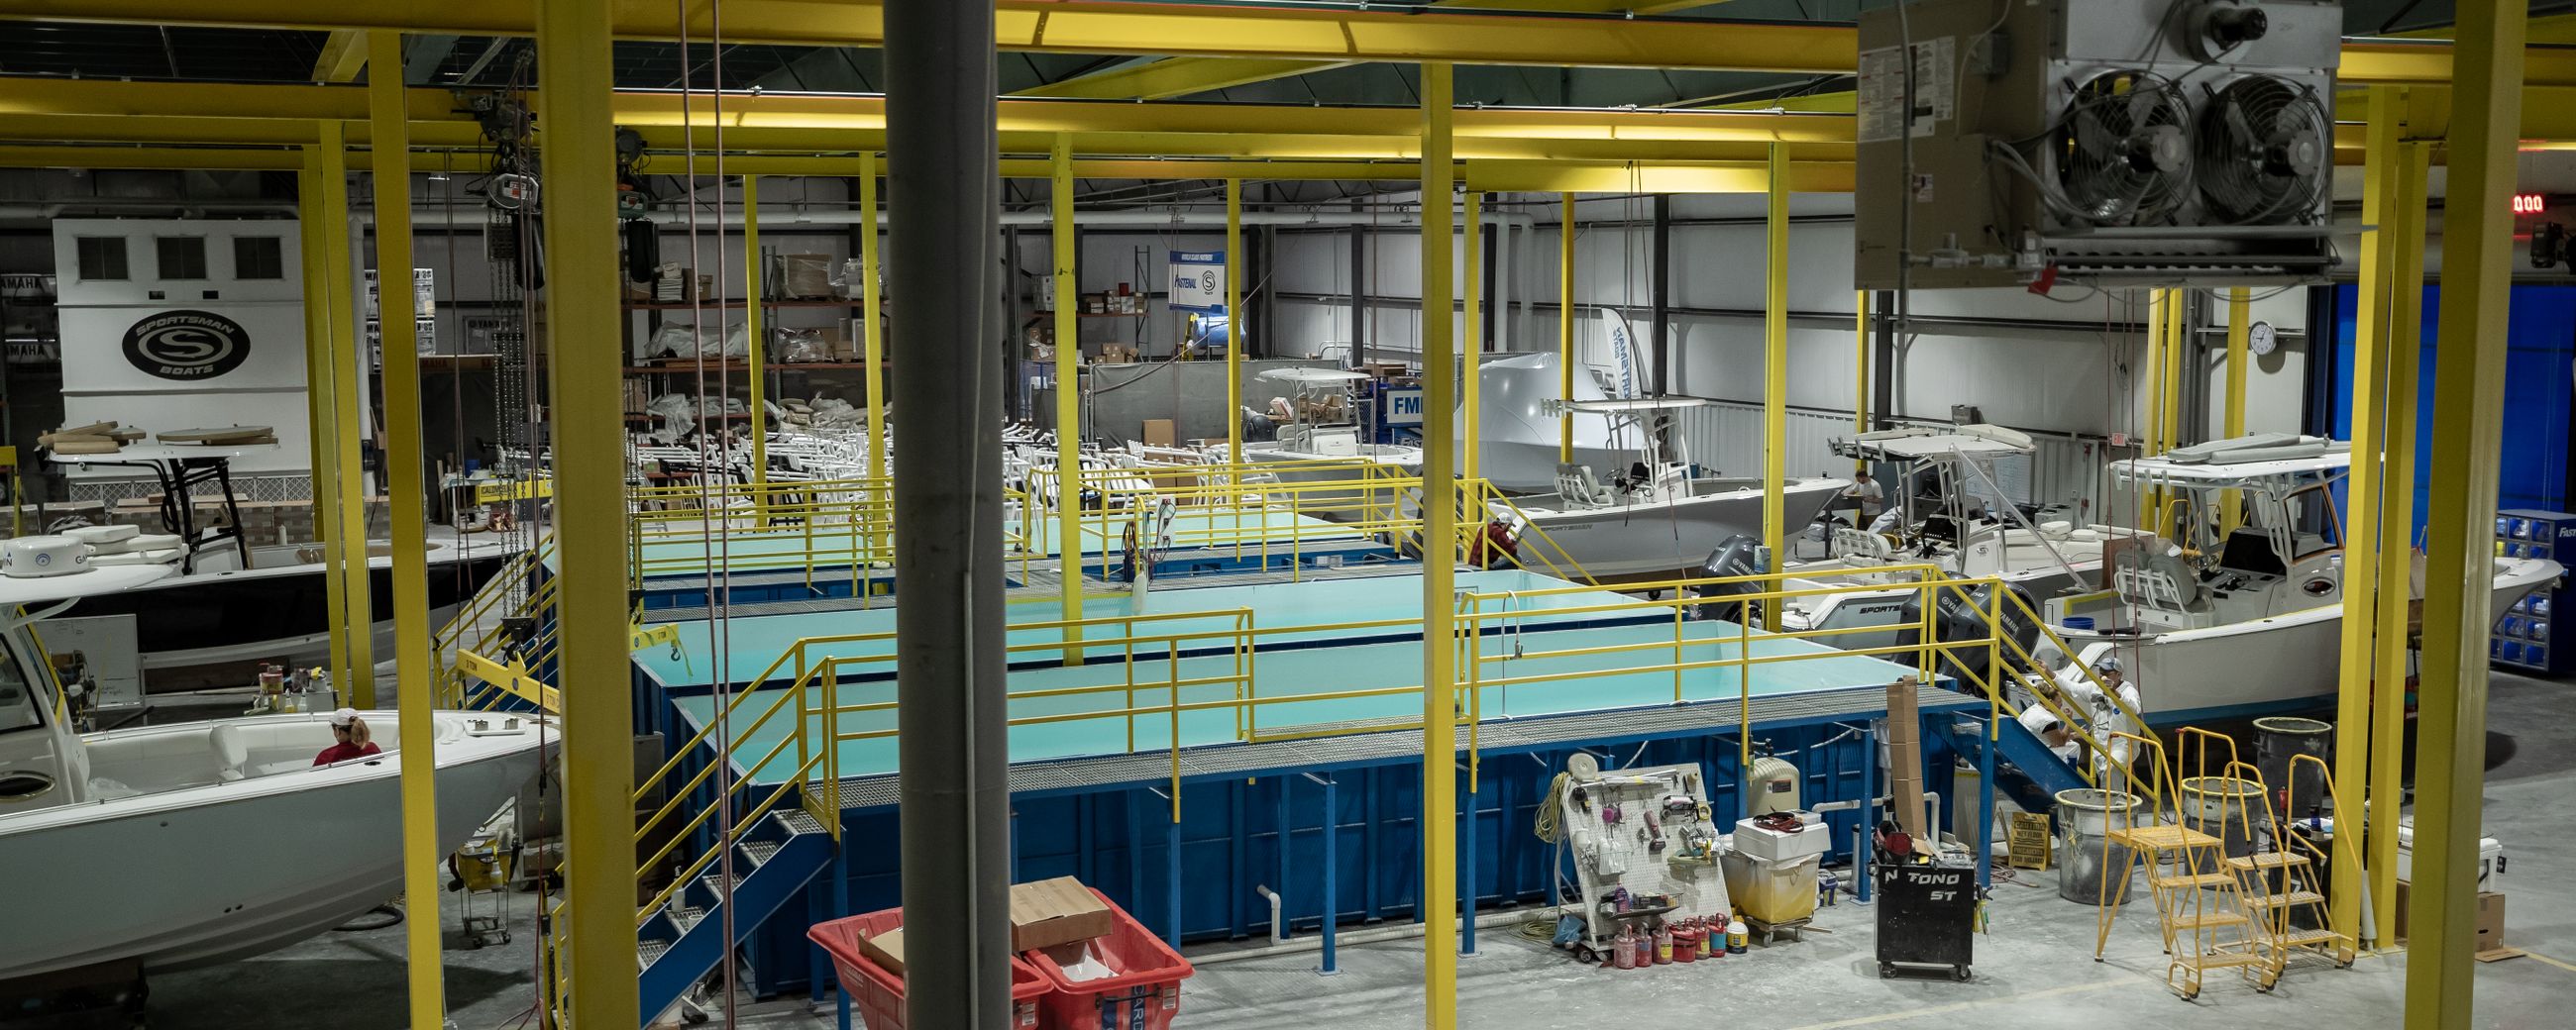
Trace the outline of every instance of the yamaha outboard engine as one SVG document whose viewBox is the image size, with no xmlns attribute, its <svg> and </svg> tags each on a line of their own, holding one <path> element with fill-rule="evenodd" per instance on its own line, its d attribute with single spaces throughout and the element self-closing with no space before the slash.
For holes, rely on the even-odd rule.
<svg viewBox="0 0 2576 1030">
<path fill-rule="evenodd" d="M 1709 578 L 1758 575 L 1768 571 L 1769 558 L 1758 539 L 1748 534 L 1735 534 L 1724 539 L 1696 572 L 1696 577 Z M 1758 606 L 1759 602 L 1734 602 L 1730 603 L 1705 603 L 1692 606 L 1692 618 L 1740 622 L 1746 618 L 1748 606 Z M 1762 593 L 1765 586 L 1758 581 L 1696 585 L 1690 588 L 1694 596 L 1705 599 Z"/>
<path fill-rule="evenodd" d="M 1994 608 L 1997 584 L 1989 582 L 1967 590 L 1939 589 L 1932 625 L 1936 641 L 1947 642 L 1985 639 L 1988 635 L 1986 612 Z M 2004 605 L 1999 618 L 2002 635 L 2018 644 L 2021 652 L 2033 652 L 2040 637 L 2040 626 L 2024 612 L 2038 609 L 2028 590 L 2018 585 L 2002 584 L 2021 600 L 2022 605 Z M 1897 647 L 1911 647 L 1921 644 L 1921 593 L 1914 594 L 1905 604 L 1898 618 Z M 1985 669 L 1945 653 L 1937 667 L 1941 674 L 1954 677 L 1965 687 L 1985 678 Z M 2005 648 L 2002 655 L 2009 671 L 2032 671 L 2013 648 Z"/>
</svg>

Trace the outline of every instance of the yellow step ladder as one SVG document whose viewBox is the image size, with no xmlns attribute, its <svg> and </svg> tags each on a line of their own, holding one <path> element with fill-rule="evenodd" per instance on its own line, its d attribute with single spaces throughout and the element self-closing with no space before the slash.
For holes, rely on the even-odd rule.
<svg viewBox="0 0 2576 1030">
<path fill-rule="evenodd" d="M 2120 871 L 2105 874 L 2097 920 L 2097 961 L 2102 961 L 2113 919 L 2126 899 L 2137 867 L 2143 865 L 2168 960 L 2167 985 L 2186 1001 L 2197 997 L 2210 969 L 2234 969 L 2266 991 L 2278 977 L 2277 948 L 2267 947 L 2260 924 L 2225 853 L 2224 826 L 2218 836 L 2175 822 L 2164 822 L 2174 799 L 2161 745 L 2152 739 L 2124 734 L 2112 735 L 2130 741 L 2136 753 L 2146 758 L 2150 779 L 2141 783 L 2133 772 L 2121 771 L 2146 803 L 2115 812 L 2106 842 L 2123 851 Z M 2217 739 L 2215 735 L 2186 728 L 2178 738 L 2177 749 L 2190 745 L 2194 733 Z"/>
<path fill-rule="evenodd" d="M 2317 878 L 2317 868 L 2332 857 L 2282 819 L 2273 805 L 2274 796 L 2266 783 L 2262 795 L 2269 850 L 2229 860 L 2230 871 L 2239 878 L 2248 905 L 2259 918 L 2263 944 L 2275 981 L 2294 954 L 2304 951 L 2330 958 L 2338 968 L 2349 968 L 2358 954 L 2354 936 L 2333 924 L 2331 912 Z M 2335 799 L 2330 767 L 2317 755 L 2294 755 L 2289 766 L 2293 782 L 2302 763 L 2313 763 L 2330 800 Z M 2261 785 L 2261 773 L 2252 767 L 2232 762 L 2227 775 L 2244 775 Z"/>
</svg>

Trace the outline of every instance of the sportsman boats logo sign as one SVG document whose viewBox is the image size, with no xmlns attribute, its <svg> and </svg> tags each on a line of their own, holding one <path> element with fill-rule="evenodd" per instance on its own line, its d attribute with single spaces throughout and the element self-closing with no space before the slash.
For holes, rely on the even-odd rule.
<svg viewBox="0 0 2576 1030">
<path fill-rule="evenodd" d="M 222 315 L 200 310 L 174 310 L 144 317 L 127 330 L 123 338 L 123 354 L 135 368 L 156 377 L 183 382 L 202 381 L 220 377 L 240 367 L 248 358 L 249 336 L 242 325 Z"/>
</svg>

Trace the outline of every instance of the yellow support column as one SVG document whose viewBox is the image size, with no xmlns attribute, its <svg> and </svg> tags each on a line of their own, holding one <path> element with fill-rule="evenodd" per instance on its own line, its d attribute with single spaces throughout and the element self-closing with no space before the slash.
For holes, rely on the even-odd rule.
<svg viewBox="0 0 2576 1030">
<path fill-rule="evenodd" d="M 2413 596 L 2412 537 L 2421 346 L 2422 290 L 2430 143 L 2408 141 L 2399 147 L 2380 226 L 2391 256 L 2385 365 L 2384 460 L 2378 484 L 2380 496 L 2375 668 L 2389 671 L 2390 680 L 2402 680 L 2408 661 L 2410 600 Z M 2392 758 L 2371 763 L 2367 827 L 2396 827 L 2403 795 L 2401 762 L 2392 759 L 2403 752 L 2405 692 L 2395 686 L 2372 693 L 2371 753 Z M 2365 863 L 2373 912 L 2395 912 L 2398 840 L 2394 831 L 2368 835 Z"/>
<path fill-rule="evenodd" d="M 553 442 L 555 486 L 554 527 L 578 529 L 555 534 L 560 573 L 558 598 L 564 765 L 581 771 L 565 792 L 566 884 L 570 1025 L 597 1029 L 639 1027 L 632 735 L 626 596 L 627 523 L 622 460 L 625 433 L 618 386 L 623 359 L 620 333 L 609 0 L 541 0 L 536 6 L 539 123 L 547 127 L 541 167 L 554 217 L 545 221 L 544 243 L 551 266 L 549 287 Z"/>
<path fill-rule="evenodd" d="M 1428 1030 L 1454 1030 L 1457 1024 L 1456 985 L 1458 902 L 1456 886 L 1456 680 L 1454 666 L 1454 558 L 1456 542 L 1455 438 L 1448 412 L 1454 409 L 1452 295 L 1452 67 L 1445 63 L 1421 64 L 1421 291 L 1424 314 L 1420 343 L 1425 397 L 1422 525 L 1423 583 L 1423 778 L 1420 820 L 1424 863 L 1421 913 L 1425 926 L 1425 1025 Z"/>
<path fill-rule="evenodd" d="M 2249 344 L 2250 290 L 2244 287 L 2232 287 L 2228 294 L 2228 336 L 2223 397 L 2221 438 L 2234 438 L 2245 434 L 2245 398 L 2251 358 Z M 2236 529 L 2241 522 L 2241 499 L 2239 490 L 2221 492 L 2220 531 L 2222 539 Z"/>
<path fill-rule="evenodd" d="M 1569 405 L 1573 402 L 1575 295 L 1575 193 L 1561 193 L 1559 309 L 1559 380 L 1560 399 Z M 1560 464 L 1573 462 L 1574 416 L 1569 407 L 1559 418 Z"/>
<path fill-rule="evenodd" d="M 353 289 L 349 229 L 345 123 L 331 119 L 321 123 L 321 235 L 326 251 L 323 273 L 332 304 L 332 320 L 324 339 L 332 393 L 334 492 L 330 495 L 340 563 L 331 572 L 343 582 L 348 665 L 345 678 L 336 680 L 343 703 L 362 709 L 376 708 L 373 644 L 373 613 L 362 446 L 371 435 L 362 420 L 360 400 L 364 387 L 358 369 L 364 358 L 359 343 L 360 316 Z"/>
<path fill-rule="evenodd" d="M 2378 548 L 2377 497 L 2382 444 L 2380 404 L 2386 388 L 2391 248 L 2403 244 L 2384 229 L 2390 201 L 2389 184 L 2399 148 L 2396 91 L 2390 87 L 2370 89 L 2354 354 L 2350 407 L 2352 463 L 2346 484 L 2345 540 L 2335 779 L 2341 786 L 2335 820 L 2337 827 L 2365 827 L 2362 810 L 2371 758 L 2369 750 Z M 2356 849 L 2336 849 L 2330 910 L 2335 926 L 2359 930 L 2362 898 L 2367 886 Z M 2373 910 L 2378 943 L 2392 941 L 2393 911 Z M 2365 828 L 2365 832 L 2394 833 L 2394 827 Z"/>
<path fill-rule="evenodd" d="M 1226 363 L 1228 464 L 1236 466 L 1242 465 L 1241 359 L 1245 320 L 1240 317 L 1241 223 L 1241 181 L 1228 178 L 1225 182 L 1226 213 L 1226 287 L 1225 304 L 1227 339 Z"/>
<path fill-rule="evenodd" d="M 1787 443 L 1789 195 L 1790 158 L 1787 144 L 1775 142 L 1769 146 L 1766 233 L 1765 290 L 1764 491 L 1764 542 L 1776 571 L 1786 562 L 1788 529 L 1784 505 L 1784 487 Z M 1779 603 L 1762 604 L 1764 628 L 1776 632 L 1780 629 Z"/>
<path fill-rule="evenodd" d="M 1463 477 L 1472 481 L 1479 477 L 1480 377 L 1481 353 L 1484 348 L 1481 313 L 1481 241 L 1480 236 L 1481 194 L 1471 189 L 1464 196 L 1462 222 L 1463 271 L 1461 287 L 1464 299 L 1462 316 L 1463 364 L 1460 377 L 1463 391 L 1463 423 L 1458 442 Z M 1437 413 L 1426 411 L 1426 421 Z"/>
<path fill-rule="evenodd" d="M 1080 619 L 1083 559 L 1080 532 L 1079 396 L 1078 392 L 1080 353 L 1077 318 L 1076 240 L 1074 220 L 1074 184 L 1070 134 L 1057 134 L 1053 140 L 1051 159 L 1051 240 L 1055 289 L 1055 384 L 1058 484 L 1057 535 L 1061 574 L 1061 618 L 1068 623 Z M 1080 651 L 1068 650 L 1065 657 L 1068 664 L 1079 663 Z M 1079 626 L 1066 627 L 1069 640 L 1078 635 Z"/>
<path fill-rule="evenodd" d="M 2417 795 L 2405 1011 L 2407 1027 L 2463 1030 L 2472 1025 L 2472 960 L 2487 713 L 2488 637 L 2493 618 L 2490 574 L 2507 351 L 2507 307 L 2512 268 L 2512 227 L 2507 204 L 2515 189 L 2528 12 L 2524 4 L 2471 4 L 2457 9 L 2453 117 L 2449 133 L 2445 236 L 2428 503 L 2426 589 L 2418 712 Z"/>
<path fill-rule="evenodd" d="M 2164 380 L 2163 375 L 2167 320 L 2165 313 L 2170 291 L 2155 289 L 2148 292 L 2148 349 L 2144 364 L 2148 383 L 2148 394 L 2140 452 L 2151 457 L 2163 451 Z M 2158 527 L 2160 490 L 2141 488 L 2139 492 L 2138 527 L 2163 532 L 2167 527 Z"/>
<path fill-rule="evenodd" d="M 743 214 L 745 305 L 748 345 L 745 359 L 749 390 L 750 427 L 753 431 L 752 450 L 754 497 L 765 508 L 766 500 L 756 488 L 767 479 L 766 459 L 765 368 L 766 347 L 764 265 L 759 237 L 757 176 L 745 174 L 742 181 L 741 209 Z M 718 376 L 719 391 L 725 390 L 729 375 Z"/>
<path fill-rule="evenodd" d="M 386 439 L 384 467 L 390 519 L 399 748 L 402 754 L 433 754 L 437 730 L 429 717 L 435 705 L 429 623 L 423 425 L 412 278 L 413 254 L 407 111 L 400 33 L 378 30 L 367 33 L 373 183 Z M 400 775 L 404 895 L 421 918 L 406 919 L 407 984 L 411 1027 L 440 1027 L 444 1020 L 441 920 L 431 917 L 441 893 L 434 772 L 430 762 L 404 763 Z"/>
<path fill-rule="evenodd" d="M 1855 400 L 1854 410 L 1856 434 L 1869 432 L 1870 375 L 1871 370 L 1870 353 L 1869 322 L 1871 311 L 1870 291 L 1860 289 L 1856 294 L 1855 317 Z M 1855 460 L 1855 468 L 1866 468 L 1866 461 Z"/>
<path fill-rule="evenodd" d="M 328 669 L 335 683 L 348 682 L 348 629 L 345 581 L 338 573 L 342 535 L 335 521 L 322 513 L 330 498 L 337 497 L 336 424 L 329 341 L 336 323 L 326 271 L 330 250 L 322 239 L 321 149 L 309 144 L 303 151 L 303 167 L 299 174 L 299 213 L 310 442 L 310 493 L 315 506 L 313 530 L 322 547 L 326 589 L 329 634 Z"/>
<path fill-rule="evenodd" d="M 2198 369 L 2198 364 L 2187 361 L 2195 352 L 2191 320 L 2191 289 L 2169 290 L 2167 342 L 2165 375 L 2165 433 L 2164 446 L 2168 449 L 2184 444 L 2185 426 L 2183 403 L 2186 366 Z"/>
<path fill-rule="evenodd" d="M 877 224 L 877 154 L 870 152 L 860 155 L 860 195 L 862 302 L 863 375 L 867 409 L 867 474 L 871 480 L 882 482 L 886 475 L 886 435 L 883 385 L 884 367 L 882 311 L 882 288 L 878 269 L 881 233 Z"/>
</svg>

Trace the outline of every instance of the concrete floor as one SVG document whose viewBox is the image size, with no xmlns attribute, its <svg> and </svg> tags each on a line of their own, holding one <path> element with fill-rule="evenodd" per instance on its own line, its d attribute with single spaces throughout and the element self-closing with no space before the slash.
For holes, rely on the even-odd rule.
<svg viewBox="0 0 2576 1030">
<path fill-rule="evenodd" d="M 2255 1019 L 2350 1030 L 2400 1025 L 2405 959 L 2402 951 L 2364 956 L 2352 970 L 2295 966 L 2272 995 L 2218 973 L 2195 1003 L 2168 994 L 2152 914 L 2142 905 L 2115 924 L 2107 962 L 2093 962 L 2094 908 L 2058 899 L 2053 874 L 1998 885 L 1971 983 L 1928 977 L 1882 980 L 1875 969 L 1872 911 L 1851 902 L 1821 911 L 1808 937 L 1707 964 L 1623 972 L 1587 968 L 1500 928 L 1480 935 L 1480 953 L 1460 962 L 1460 1025 L 1537 1030 L 1687 1021 L 1765 1030 L 1877 1027 L 1954 1030 L 1967 1023 L 2100 1029 L 2249 1025 Z M 2494 736 L 2485 825 L 2506 844 L 2507 943 L 2531 955 L 2476 967 L 2476 1025 L 2501 1028 L 2568 1026 L 2567 1006 L 2576 996 L 2576 826 L 2565 817 L 2567 797 L 2576 792 L 2576 724 L 2567 715 L 2576 686 L 2497 673 L 2490 710 Z M 154 979 L 151 1024 L 163 1030 L 258 1027 L 274 1030 L 390 1030 L 404 1025 L 401 928 L 335 933 L 257 959 Z M 1342 948 L 1340 976 L 1318 978 L 1312 951 L 1208 963 L 1186 985 L 1179 1027 L 1240 1030 L 1328 1025 L 1338 1030 L 1394 1030 L 1421 1026 L 1421 943 L 1411 940 Z M 451 1025 L 469 1030 L 517 1027 L 533 1001 L 533 901 L 513 899 L 518 932 L 511 947 L 448 952 Z M 745 1006 L 741 1027 L 822 1028 L 834 1023 L 795 998 Z M 34 1030 L 122 1026 L 102 1015 L 9 1024 Z M 457 896 L 443 895 L 442 914 L 454 950 Z"/>
</svg>

